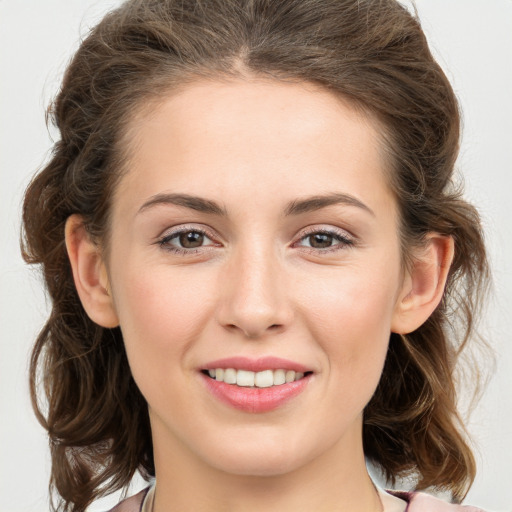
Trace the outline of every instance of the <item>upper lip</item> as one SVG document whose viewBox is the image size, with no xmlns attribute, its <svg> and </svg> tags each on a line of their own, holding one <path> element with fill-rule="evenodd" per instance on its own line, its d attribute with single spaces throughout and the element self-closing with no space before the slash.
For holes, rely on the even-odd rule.
<svg viewBox="0 0 512 512">
<path fill-rule="evenodd" d="M 257 372 L 270 369 L 277 369 L 292 370 L 298 372 L 310 372 L 312 370 L 301 364 L 293 361 L 273 356 L 267 356 L 255 359 L 241 356 L 236 356 L 234 357 L 224 358 L 205 363 L 207 364 L 200 369 L 206 370 L 220 368 L 226 369 L 231 368 Z"/>
</svg>

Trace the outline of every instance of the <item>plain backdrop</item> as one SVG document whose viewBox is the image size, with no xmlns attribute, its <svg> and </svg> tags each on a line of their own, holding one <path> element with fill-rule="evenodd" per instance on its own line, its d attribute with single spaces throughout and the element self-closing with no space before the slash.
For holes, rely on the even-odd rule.
<svg viewBox="0 0 512 512">
<path fill-rule="evenodd" d="M 38 272 L 22 263 L 19 251 L 20 205 L 23 192 L 31 176 L 47 157 L 51 142 L 44 120 L 45 108 L 57 90 L 65 66 L 81 36 L 108 10 L 120 2 L 112 0 L 0 0 L 0 381 L 0 512 L 48 511 L 49 458 L 45 434 L 32 413 L 27 384 L 28 356 L 34 338 L 44 321 L 48 309 Z M 485 319 L 485 331 L 496 353 L 496 365 L 485 395 L 472 416 L 469 427 L 475 442 L 479 467 L 478 477 L 465 502 L 494 511 L 512 511 L 512 319 L 512 166 L 512 0 L 416 0 L 418 12 L 434 52 L 451 80 L 460 99 L 464 115 L 463 141 L 458 166 L 465 177 L 467 197 L 477 204 L 482 214 L 493 264 L 494 297 Z M 116 495 L 92 506 L 91 510 L 106 510 L 118 500 Z M 137 480 L 134 490 L 144 484 Z"/>
</svg>

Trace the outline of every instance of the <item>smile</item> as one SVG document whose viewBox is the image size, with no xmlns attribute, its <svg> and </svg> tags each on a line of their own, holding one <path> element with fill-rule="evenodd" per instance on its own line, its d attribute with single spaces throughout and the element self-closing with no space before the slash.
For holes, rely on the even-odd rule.
<svg viewBox="0 0 512 512">
<path fill-rule="evenodd" d="M 211 378 L 224 383 L 241 387 L 258 388 L 266 388 L 274 386 L 278 386 L 300 380 L 306 375 L 302 372 L 297 372 L 293 370 L 277 369 L 275 370 L 269 369 L 257 372 L 239 369 L 229 368 L 215 368 L 217 369 L 204 370 Z"/>
<path fill-rule="evenodd" d="M 314 374 L 312 370 L 298 363 L 277 357 L 265 357 L 257 359 L 252 359 L 244 357 L 233 357 L 210 362 L 201 369 L 200 373 L 207 390 L 217 399 L 224 404 L 244 412 L 255 413 L 263 413 L 275 410 L 299 395 L 308 388 Z"/>
</svg>

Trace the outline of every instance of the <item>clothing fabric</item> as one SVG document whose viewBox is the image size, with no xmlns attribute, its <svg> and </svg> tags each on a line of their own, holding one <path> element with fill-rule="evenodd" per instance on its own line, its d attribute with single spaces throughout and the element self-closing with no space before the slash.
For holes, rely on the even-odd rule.
<svg viewBox="0 0 512 512">
<path fill-rule="evenodd" d="M 397 491 L 385 491 L 390 494 L 407 502 L 406 512 L 485 512 L 481 509 L 469 506 L 450 504 L 424 493 L 407 492 Z M 148 497 L 152 502 L 152 487 L 148 487 L 137 494 L 123 501 L 108 512 L 151 512 L 151 508 L 148 507 Z"/>
<path fill-rule="evenodd" d="M 124 500 L 114 507 L 108 512 L 142 512 L 145 499 L 151 487 L 148 487 L 135 495 L 128 498 Z"/>
<path fill-rule="evenodd" d="M 450 504 L 425 493 L 408 492 L 394 491 L 386 491 L 390 494 L 402 499 L 407 502 L 406 512 L 484 512 L 483 510 L 475 507 L 462 505 Z"/>
</svg>

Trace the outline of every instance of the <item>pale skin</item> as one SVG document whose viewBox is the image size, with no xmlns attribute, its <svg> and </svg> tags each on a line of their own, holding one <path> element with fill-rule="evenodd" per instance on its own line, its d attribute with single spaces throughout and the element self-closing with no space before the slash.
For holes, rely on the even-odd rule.
<svg viewBox="0 0 512 512">
<path fill-rule="evenodd" d="M 66 226 L 66 241 L 78 293 L 90 318 L 104 327 L 121 326 L 132 374 L 148 403 L 152 429 L 157 480 L 154 511 L 327 511 L 364 512 L 380 510 L 379 498 L 366 470 L 362 442 L 362 414 L 379 381 L 391 332 L 408 333 L 420 326 L 440 303 L 453 253 L 453 240 L 431 232 L 425 247 L 413 250 L 413 265 L 405 270 L 401 259 L 396 202 L 388 186 L 378 124 L 335 96 L 312 85 L 252 79 L 196 82 L 135 117 L 125 143 L 130 151 L 129 165 L 114 195 L 108 255 L 86 235 L 79 215 L 70 216 Z M 299 362 L 314 371 L 304 392 L 276 410 L 259 414 L 237 410 L 215 399 L 205 388 L 200 370 L 208 361 L 235 355 L 257 358 L 268 354 Z M 192 196 L 216 203 L 218 211 L 200 211 L 175 195 Z M 333 198 L 337 200 L 293 212 L 292 203 L 319 196 Z M 176 231 L 197 233 L 195 247 L 184 247 Z M 390 497 L 384 500 L 385 509 L 403 510 L 405 503 Z"/>
</svg>

